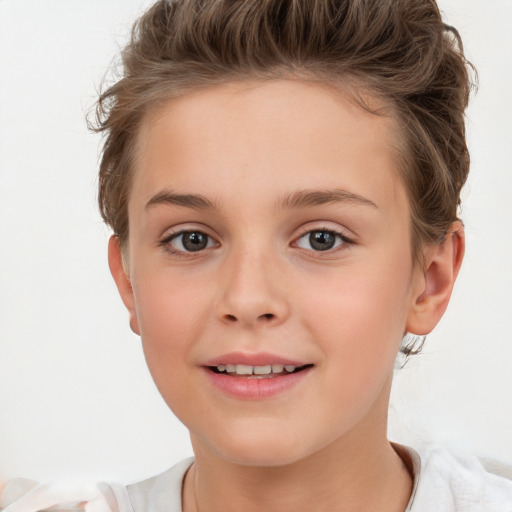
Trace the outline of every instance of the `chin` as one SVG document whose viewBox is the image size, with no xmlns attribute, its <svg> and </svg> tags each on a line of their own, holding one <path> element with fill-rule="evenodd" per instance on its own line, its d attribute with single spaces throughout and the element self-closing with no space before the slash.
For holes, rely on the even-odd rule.
<svg viewBox="0 0 512 512">
<path fill-rule="evenodd" d="M 287 429 L 272 429 L 260 424 L 256 426 L 235 429 L 231 429 L 214 438 L 210 436 L 207 440 L 199 441 L 201 445 L 206 447 L 217 456 L 231 463 L 244 466 L 259 467 L 280 467 L 292 464 L 307 457 L 322 447 L 308 447 L 307 441 L 297 432 L 291 432 Z M 196 451 L 197 442 L 192 435 L 192 441 Z"/>
</svg>

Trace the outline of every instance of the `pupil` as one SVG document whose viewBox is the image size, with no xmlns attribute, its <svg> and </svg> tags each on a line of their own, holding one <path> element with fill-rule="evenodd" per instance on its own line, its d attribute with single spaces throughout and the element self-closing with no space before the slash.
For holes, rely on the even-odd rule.
<svg viewBox="0 0 512 512">
<path fill-rule="evenodd" d="M 334 246 L 335 242 L 335 234 L 325 231 L 317 231 L 310 233 L 309 238 L 310 243 L 312 248 L 319 251 L 324 251 L 330 249 Z"/>
<path fill-rule="evenodd" d="M 187 250 L 192 252 L 197 251 L 204 249 L 207 245 L 207 236 L 202 233 L 196 232 L 187 233 L 183 234 L 183 238 L 182 239 L 183 245 Z"/>
</svg>

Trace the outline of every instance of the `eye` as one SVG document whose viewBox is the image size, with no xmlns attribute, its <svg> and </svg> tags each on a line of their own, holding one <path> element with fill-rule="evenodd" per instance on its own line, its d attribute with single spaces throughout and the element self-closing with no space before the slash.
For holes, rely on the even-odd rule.
<svg viewBox="0 0 512 512">
<path fill-rule="evenodd" d="M 303 249 L 318 251 L 327 251 L 335 248 L 349 241 L 348 239 L 341 234 L 331 230 L 322 229 L 318 230 L 313 230 L 309 231 L 299 238 L 296 243 L 297 246 Z"/>
<path fill-rule="evenodd" d="M 216 242 L 210 236 L 203 232 L 194 230 L 187 230 L 172 234 L 162 241 L 161 245 L 165 246 L 172 252 L 196 252 L 216 246 Z"/>
</svg>

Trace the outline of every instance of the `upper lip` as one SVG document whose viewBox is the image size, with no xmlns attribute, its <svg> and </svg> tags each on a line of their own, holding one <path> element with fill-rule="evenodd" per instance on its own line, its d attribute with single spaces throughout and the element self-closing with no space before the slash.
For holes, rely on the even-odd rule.
<svg viewBox="0 0 512 512">
<path fill-rule="evenodd" d="M 231 364 L 236 365 L 238 364 L 252 366 L 265 366 L 274 364 L 285 365 L 289 365 L 298 367 L 308 364 L 307 362 L 290 359 L 282 356 L 264 352 L 256 353 L 230 352 L 206 361 L 201 365 L 206 366 L 215 366 Z"/>
</svg>

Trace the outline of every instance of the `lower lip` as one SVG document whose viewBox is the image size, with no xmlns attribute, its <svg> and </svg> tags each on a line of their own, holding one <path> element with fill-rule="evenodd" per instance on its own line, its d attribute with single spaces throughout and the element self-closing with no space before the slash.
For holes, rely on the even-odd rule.
<svg viewBox="0 0 512 512">
<path fill-rule="evenodd" d="M 204 370 L 215 387 L 225 394 L 235 398 L 249 400 L 260 400 L 274 397 L 300 384 L 314 367 L 308 367 L 303 370 L 294 373 L 278 375 L 279 376 L 265 378 L 243 377 L 233 376 L 214 372 L 208 368 L 204 368 Z"/>
</svg>

